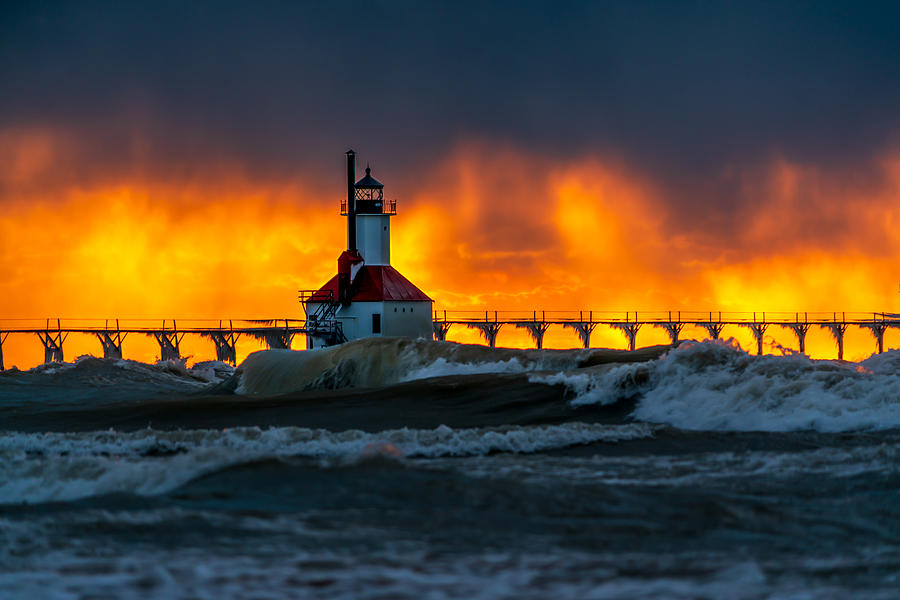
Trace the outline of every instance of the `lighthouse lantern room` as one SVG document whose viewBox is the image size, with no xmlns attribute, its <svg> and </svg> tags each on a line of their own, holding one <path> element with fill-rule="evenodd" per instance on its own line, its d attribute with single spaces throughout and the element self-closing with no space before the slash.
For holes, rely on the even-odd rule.
<svg viewBox="0 0 900 600">
<path fill-rule="evenodd" d="M 348 193 L 346 202 L 342 203 L 341 214 L 347 217 L 347 248 L 338 259 L 338 273 L 318 290 L 300 293 L 307 316 L 307 348 L 312 349 L 361 338 L 376 336 L 432 337 L 432 300 L 390 265 L 390 220 L 396 213 L 396 201 L 384 202 L 384 185 L 374 178 L 368 165 L 362 179 L 355 181 L 355 151 L 346 152 Z"/>
<path fill-rule="evenodd" d="M 355 208 L 357 228 L 357 246 L 366 263 L 370 265 L 390 265 L 390 218 L 396 215 L 396 202 L 392 202 L 389 206 L 385 206 L 383 198 L 383 185 L 371 176 L 371 170 L 367 165 L 365 177 L 355 183 Z"/>
</svg>

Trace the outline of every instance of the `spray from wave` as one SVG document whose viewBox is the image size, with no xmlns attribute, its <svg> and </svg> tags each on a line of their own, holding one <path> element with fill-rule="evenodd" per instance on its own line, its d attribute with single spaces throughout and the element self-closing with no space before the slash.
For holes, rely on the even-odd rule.
<svg viewBox="0 0 900 600">
<path fill-rule="evenodd" d="M 733 342 L 685 343 L 656 360 L 644 363 L 592 368 L 530 377 L 531 382 L 566 385 L 574 397 L 572 403 L 576 405 L 602 405 L 614 403 L 625 397 L 639 398 L 631 417 L 641 421 L 666 424 L 685 430 L 782 432 L 807 430 L 829 432 L 890 429 L 900 427 L 900 351 L 894 350 L 870 358 L 858 364 L 810 359 L 802 355 L 776 356 L 753 356 L 742 350 Z"/>
<path fill-rule="evenodd" d="M 236 375 L 235 393 L 250 395 L 272 395 L 307 390 L 381 386 L 434 377 L 491 373 L 525 373 L 537 371 L 562 371 L 611 362 L 645 361 L 658 356 L 664 351 L 664 347 L 647 348 L 635 353 L 613 350 L 533 350 L 488 348 L 484 346 L 403 338 L 369 338 L 327 348 L 298 352 L 286 350 L 261 351 L 250 355 L 240 366 Z"/>
<path fill-rule="evenodd" d="M 582 412 L 590 407 L 617 406 L 634 420 L 669 425 L 683 430 L 784 432 L 789 431 L 843 432 L 900 428 L 900 351 L 892 350 L 858 363 L 809 359 L 803 355 L 755 356 L 741 350 L 735 342 L 684 342 L 676 348 L 665 346 L 630 352 L 611 350 L 518 350 L 400 338 L 371 338 L 324 349 L 300 352 L 273 350 L 254 353 L 235 370 L 220 363 L 202 363 L 189 369 L 177 364 L 145 365 L 128 361 L 84 358 L 71 365 L 53 365 L 0 377 L 0 398 L 10 411 L 16 398 L 40 399 L 46 405 L 57 396 L 69 404 L 99 395 L 106 401 L 170 392 L 173 399 L 218 391 L 253 397 L 281 395 L 289 399 L 296 392 L 378 388 L 386 402 L 401 396 L 434 393 L 442 378 L 452 377 L 455 385 L 470 383 L 466 393 L 475 394 L 485 374 L 500 374 L 495 387 L 523 393 L 528 386 L 556 386 L 565 391 L 570 406 Z M 407 383 L 420 380 L 422 384 L 412 390 Z"/>
</svg>

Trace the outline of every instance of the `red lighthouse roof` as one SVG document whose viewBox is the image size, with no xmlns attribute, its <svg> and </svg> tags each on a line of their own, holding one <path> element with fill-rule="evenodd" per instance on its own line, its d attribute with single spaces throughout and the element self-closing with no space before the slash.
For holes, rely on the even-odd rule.
<svg viewBox="0 0 900 600">
<path fill-rule="evenodd" d="M 356 275 L 351 284 L 349 301 L 356 302 L 406 301 L 421 302 L 431 302 L 432 300 L 413 284 L 390 265 L 364 265 Z M 338 276 L 336 275 L 315 294 L 326 296 L 331 293 L 333 298 L 338 298 Z"/>
</svg>

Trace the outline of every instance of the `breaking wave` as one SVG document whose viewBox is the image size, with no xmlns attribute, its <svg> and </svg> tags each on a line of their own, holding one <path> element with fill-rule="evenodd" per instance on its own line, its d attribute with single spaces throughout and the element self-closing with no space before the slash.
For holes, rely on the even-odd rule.
<svg viewBox="0 0 900 600">
<path fill-rule="evenodd" d="M 236 393 L 251 395 L 269 395 L 305 390 L 380 386 L 433 377 L 490 373 L 524 373 L 536 371 L 561 371 L 597 364 L 620 361 L 646 360 L 662 354 L 663 348 L 645 349 L 634 354 L 615 350 L 543 350 L 499 349 L 482 346 L 403 338 L 369 338 L 327 348 L 305 351 L 269 350 L 252 353 L 238 368 Z"/>
<path fill-rule="evenodd" d="M 36 380 L 41 379 L 71 381 L 78 380 L 92 383 L 99 386 L 108 385 L 118 385 L 124 382 L 163 383 L 186 383 L 196 385 L 219 382 L 232 375 L 235 369 L 231 365 L 218 361 L 206 361 L 194 363 L 190 368 L 186 364 L 186 359 L 161 361 L 151 364 L 125 359 L 98 358 L 86 355 L 77 358 L 74 362 L 66 363 L 53 362 L 39 365 L 26 371 L 20 371 L 14 367 L 0 375 L 6 382 Z"/>
<path fill-rule="evenodd" d="M 477 456 L 495 453 L 532 453 L 600 442 L 616 442 L 653 436 L 653 428 L 642 423 L 616 426 L 572 423 L 561 425 L 459 429 L 444 426 L 427 430 L 405 428 L 374 433 L 352 430 L 340 432 L 294 427 L 264 428 L 246 427 L 223 430 L 160 431 L 149 429 L 131 433 L 106 432 L 25 434 L 11 433 L 0 437 L 0 504 L 33 503 L 76 500 L 87 497 L 117 493 L 152 495 L 167 493 L 199 477 L 234 465 L 263 460 L 296 457 L 350 461 L 374 457 L 415 458 Z"/>
<path fill-rule="evenodd" d="M 684 430 L 781 432 L 808 430 L 826 432 L 890 429 L 900 427 L 900 351 L 893 350 L 858 363 L 812 360 L 802 355 L 778 356 L 753 356 L 729 342 L 705 341 L 698 343 L 685 343 L 656 360 L 635 364 L 596 367 L 547 375 L 537 374 L 528 378 L 533 382 L 566 385 L 573 396 L 572 403 L 579 406 L 612 404 L 625 397 L 638 398 L 632 417 L 643 422 L 667 424 Z"/>
<path fill-rule="evenodd" d="M 279 425 L 307 425 L 299 411 L 309 404 L 294 403 L 293 392 L 326 391 L 353 388 L 380 388 L 360 392 L 374 402 L 407 402 L 404 409 L 434 416 L 417 426 L 431 427 L 443 422 L 457 427 L 461 423 L 440 412 L 446 405 L 429 399 L 451 395 L 473 412 L 472 425 L 495 424 L 497 407 L 481 401 L 498 396 L 513 402 L 527 400 L 555 410 L 546 422 L 572 419 L 593 420 L 590 411 L 610 407 L 605 415 L 670 426 L 691 431 L 813 431 L 828 432 L 900 429 L 900 351 L 892 350 L 857 363 L 810 359 L 802 355 L 756 356 L 743 351 L 734 342 L 686 342 L 677 347 L 655 347 L 632 352 L 612 350 L 518 350 L 400 338 L 370 338 L 324 349 L 309 351 L 268 350 L 251 354 L 236 371 L 221 363 L 201 363 L 189 369 L 178 363 L 147 365 L 130 361 L 88 358 L 0 376 L 0 404 L 8 416 L 23 420 L 22 411 L 83 404 L 101 405 L 160 398 L 165 407 L 145 403 L 146 419 L 140 426 L 165 418 L 171 427 L 182 427 L 199 414 L 204 427 L 214 426 L 221 403 L 192 404 L 188 397 L 220 391 L 255 397 L 282 395 L 280 407 L 297 421 L 274 421 Z M 401 410 L 396 421 L 379 423 L 378 430 L 412 424 Z M 34 413 L 32 430 L 47 431 L 44 413 Z M 100 421 L 82 426 L 82 430 L 101 429 L 118 421 Z M 251 410 L 242 398 L 236 398 L 229 409 Z M 346 426 L 333 419 L 336 427 L 367 428 L 358 423 Z M 454 377 L 452 390 L 440 377 Z M 184 422 L 177 412 L 179 406 L 185 406 Z M 495 379 L 484 374 L 504 374 Z M 543 394 L 552 385 L 557 390 Z"/>
<path fill-rule="evenodd" d="M 39 405 L 45 407 L 66 405 L 74 407 L 118 402 L 156 396 L 182 396 L 201 392 L 211 385 L 218 384 L 234 375 L 234 367 L 218 361 L 199 362 L 188 368 L 184 361 L 161 361 L 154 365 L 131 360 L 100 358 L 83 356 L 70 363 L 47 363 L 26 371 L 11 369 L 0 373 L 0 407 L 10 409 L 14 406 Z"/>
</svg>

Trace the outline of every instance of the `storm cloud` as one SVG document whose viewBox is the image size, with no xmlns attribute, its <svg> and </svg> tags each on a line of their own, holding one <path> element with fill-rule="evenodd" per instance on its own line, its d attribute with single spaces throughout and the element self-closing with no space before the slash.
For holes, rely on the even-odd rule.
<svg viewBox="0 0 900 600">
<path fill-rule="evenodd" d="M 563 158 L 585 155 L 616 156 L 669 187 L 672 201 L 694 211 L 712 207 L 725 213 L 744 199 L 729 169 L 750 169 L 775 157 L 829 169 L 862 170 L 896 143 L 900 116 L 900 38 L 894 34 L 899 10 L 892 4 L 773 3 L 351 2 L 333 3 L 26 3 L 6 7 L 0 27 L 0 65 L 5 83 L 0 99 L 0 130 L 46 127 L 72 135 L 84 159 L 75 172 L 149 170 L 156 174 L 189 172 L 222 161 L 236 162 L 263 176 L 333 168 L 349 145 L 397 171 L 421 171 L 455 144 L 473 139 L 498 140 L 529 152 Z"/>
</svg>

